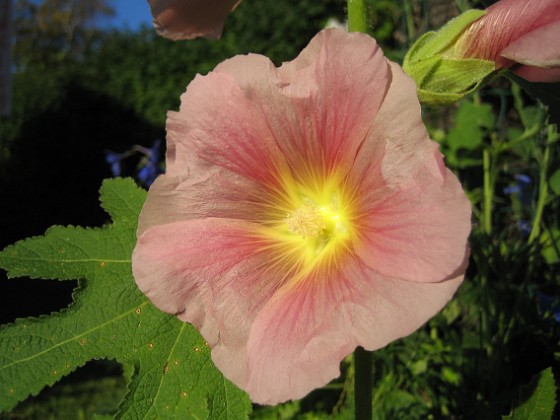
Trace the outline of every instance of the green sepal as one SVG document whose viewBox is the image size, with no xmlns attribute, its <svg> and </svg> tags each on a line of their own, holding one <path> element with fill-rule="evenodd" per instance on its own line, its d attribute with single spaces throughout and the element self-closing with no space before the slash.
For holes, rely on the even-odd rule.
<svg viewBox="0 0 560 420">
<path fill-rule="evenodd" d="M 466 95 L 475 91 L 483 85 L 495 70 L 495 62 L 475 59 L 453 59 L 436 56 L 421 62 L 415 67 L 415 77 L 413 77 L 417 83 L 419 100 L 423 103 L 431 105 L 443 105 L 453 103 L 461 99 Z"/>
<path fill-rule="evenodd" d="M 414 43 L 405 56 L 403 66 L 432 57 L 445 51 L 455 42 L 457 38 L 469 25 L 483 16 L 486 12 L 482 10 L 471 9 L 458 16 L 450 21 L 437 31 L 428 32 L 421 37 Z"/>
<path fill-rule="evenodd" d="M 496 69 L 495 62 L 471 58 L 456 58 L 450 52 L 458 37 L 470 24 L 484 15 L 486 11 L 474 10 L 469 10 L 448 23 L 437 32 L 428 32 L 418 39 L 405 56 L 403 64 L 404 71 L 415 80 L 418 88 L 418 95 L 421 102 L 431 105 L 444 105 L 458 101 L 466 95 L 473 92 L 482 86 Z"/>
</svg>

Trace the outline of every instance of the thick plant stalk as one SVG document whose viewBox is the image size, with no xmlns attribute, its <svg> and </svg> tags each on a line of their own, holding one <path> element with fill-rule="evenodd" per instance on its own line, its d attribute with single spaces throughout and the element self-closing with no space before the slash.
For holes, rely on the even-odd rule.
<svg viewBox="0 0 560 420">
<path fill-rule="evenodd" d="M 372 353 L 363 349 L 362 347 L 357 347 L 354 353 L 355 377 L 355 381 L 354 385 L 355 389 L 355 418 L 365 420 L 372 419 L 372 388 L 373 384 L 372 371 Z"/>
<path fill-rule="evenodd" d="M 358 32 L 367 33 L 367 17 L 365 0 L 348 0 L 347 4 L 348 14 L 348 27 L 350 32 Z"/>
<path fill-rule="evenodd" d="M 372 419 L 372 401 L 371 397 L 372 393 L 372 364 L 371 353 L 365 350 L 361 347 L 357 347 L 354 353 L 354 359 L 355 375 L 354 379 L 355 409 L 355 418 L 365 420 Z M 364 0 L 348 0 L 347 6 L 348 12 L 348 25 L 349 31 L 367 33 L 368 31 L 366 5 Z"/>
</svg>

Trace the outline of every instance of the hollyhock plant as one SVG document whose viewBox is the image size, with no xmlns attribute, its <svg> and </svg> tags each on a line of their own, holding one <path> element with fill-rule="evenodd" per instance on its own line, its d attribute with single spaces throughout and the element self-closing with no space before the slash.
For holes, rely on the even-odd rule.
<svg viewBox="0 0 560 420">
<path fill-rule="evenodd" d="M 159 35 L 175 40 L 188 39 L 193 39 L 199 37 L 204 37 L 212 39 L 216 39 L 220 38 L 223 28 L 224 22 L 229 13 L 235 9 L 242 0 L 148 0 L 154 17 L 154 25 Z"/>
<path fill-rule="evenodd" d="M 530 81 L 541 82 L 560 81 L 560 2 L 556 0 L 501 0 L 488 8 L 485 15 L 471 24 L 455 43 L 453 49 L 454 57 L 476 58 L 495 62 L 497 69 L 510 68 L 518 75 Z"/>
<path fill-rule="evenodd" d="M 180 110 L 167 115 L 167 170 L 152 186 L 139 219 L 138 238 L 132 259 L 133 274 L 139 287 L 158 308 L 196 326 L 211 348 L 214 364 L 234 383 L 248 392 L 254 403 L 271 404 L 298 398 L 338 377 L 340 361 L 358 346 L 372 351 L 415 331 L 447 303 L 463 280 L 468 254 L 467 238 L 470 231 L 470 205 L 456 177 L 445 167 L 436 143 L 430 140 L 422 121 L 414 83 L 395 63 L 390 63 L 370 36 L 329 28 L 318 33 L 296 59 L 276 68 L 267 57 L 257 55 L 237 56 L 224 62 L 206 76 L 197 76 L 182 96 Z"/>
</svg>

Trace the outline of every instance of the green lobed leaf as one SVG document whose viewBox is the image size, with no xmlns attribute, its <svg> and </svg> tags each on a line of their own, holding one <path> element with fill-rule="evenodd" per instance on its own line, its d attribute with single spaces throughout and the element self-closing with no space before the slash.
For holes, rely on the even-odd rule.
<svg viewBox="0 0 560 420">
<path fill-rule="evenodd" d="M 529 384 L 520 388 L 519 395 L 519 401 L 517 405 L 508 416 L 501 416 L 505 420 L 509 419 L 518 420 L 548 420 L 552 418 L 553 413 L 556 401 L 556 386 L 552 371 L 552 368 L 547 368 L 532 378 Z"/>
<path fill-rule="evenodd" d="M 247 396 L 224 378 L 211 362 L 209 349 L 195 328 L 155 308 L 137 288 L 131 273 L 131 254 L 135 241 L 136 222 L 146 194 L 130 180 L 117 179 L 104 182 L 101 191 L 101 204 L 114 221 L 111 225 L 93 229 L 53 227 L 43 236 L 21 241 L 0 251 L 0 267 L 6 269 L 9 277 L 28 275 L 35 278 L 62 279 L 79 279 L 79 286 L 74 294 L 74 302 L 70 307 L 48 317 L 21 319 L 14 324 L 0 327 L 0 411 L 8 410 L 30 395 L 36 395 L 44 386 L 51 385 L 70 372 L 93 359 L 110 358 L 134 369 L 124 401 L 120 405 L 117 419 L 171 418 L 209 418 L 216 419 L 247 418 L 251 406 Z"/>
</svg>

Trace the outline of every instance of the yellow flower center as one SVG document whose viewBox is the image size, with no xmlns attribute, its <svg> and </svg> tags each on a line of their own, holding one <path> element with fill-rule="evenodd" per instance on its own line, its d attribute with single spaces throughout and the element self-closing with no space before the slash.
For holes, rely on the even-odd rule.
<svg viewBox="0 0 560 420">
<path fill-rule="evenodd" d="M 303 205 L 295 210 L 287 217 L 288 231 L 294 234 L 304 237 L 308 237 L 317 238 L 327 228 L 327 224 L 321 211 L 321 209 L 308 205 Z"/>
<path fill-rule="evenodd" d="M 305 182 L 296 182 L 290 174 L 286 175 L 264 208 L 262 229 L 256 234 L 263 250 L 268 251 L 270 267 L 282 266 L 293 285 L 313 271 L 334 269 L 340 266 L 351 250 L 353 240 L 356 235 L 356 211 L 352 191 L 348 191 L 343 178 L 335 174 L 324 178 L 310 173 Z"/>
<path fill-rule="evenodd" d="M 289 253 L 298 260 L 300 265 L 306 272 L 318 264 L 338 259 L 343 251 L 347 248 L 352 229 L 348 210 L 341 201 L 341 196 L 336 185 L 322 185 L 322 188 L 312 190 L 298 186 L 290 191 L 290 199 L 288 204 L 291 208 L 279 229 L 285 232 L 282 242 L 289 247 Z"/>
</svg>

